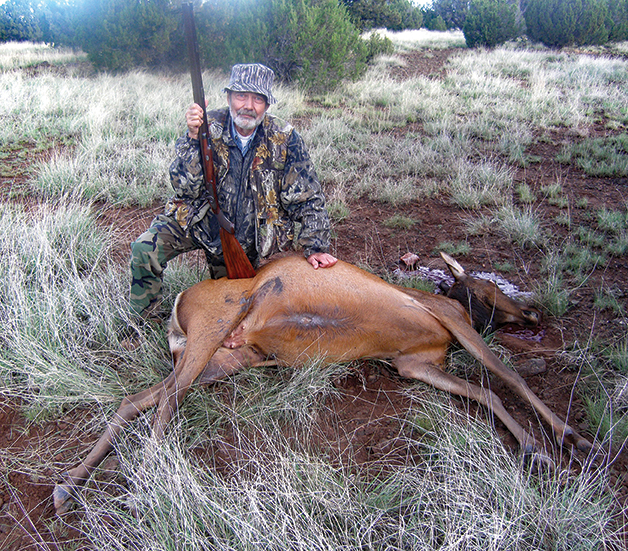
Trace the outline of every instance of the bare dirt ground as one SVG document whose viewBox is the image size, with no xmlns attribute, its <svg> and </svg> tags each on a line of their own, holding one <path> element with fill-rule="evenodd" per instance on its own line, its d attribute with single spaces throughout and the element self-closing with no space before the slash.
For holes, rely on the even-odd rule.
<svg viewBox="0 0 628 551">
<path fill-rule="evenodd" d="M 424 265 L 444 269 L 444 264 L 433 252 L 438 243 L 467 241 L 473 253 L 459 260 L 470 271 L 493 271 L 496 264 L 510 262 L 517 268 L 506 276 L 523 290 L 529 290 L 533 281 L 540 277 L 538 251 L 520 249 L 491 232 L 481 235 L 469 236 L 464 224 L 464 212 L 450 203 L 446 197 L 435 197 L 395 207 L 363 200 L 350 203 L 350 216 L 335 225 L 334 254 L 346 261 L 368 264 L 376 272 L 394 268 L 403 254 L 413 251 Z M 0 548 L 7 551 L 33 549 L 64 549 L 68 541 L 74 541 L 74 549 L 92 549 L 73 527 L 77 525 L 70 515 L 65 526 L 55 522 L 51 494 L 57 473 L 52 466 L 44 475 L 35 469 L 12 470 L 12 455 L 31 456 L 33 464 L 60 464 L 77 455 L 83 456 L 95 440 L 83 441 L 79 428 L 99 415 L 99 411 L 74 411 L 59 419 L 39 424 L 25 419 L 20 410 L 20 403 L 0 399 L 0 443 L 2 466 L 8 473 L 9 486 L 0 487 Z M 622 290 L 621 298 L 624 308 L 628 309 L 628 261 L 625 256 L 611 259 L 606 266 L 592 274 L 587 284 L 572 297 L 573 305 L 562 319 L 547 317 L 536 333 L 537 339 L 520 338 L 514 327 L 498 331 L 497 340 L 512 352 L 516 363 L 532 358 L 544 358 L 547 367 L 546 372 L 525 377 L 533 391 L 557 413 L 582 433 L 592 436 L 581 398 L 574 390 L 578 373 L 566 367 L 561 353 L 576 342 L 611 341 L 627 333 L 624 321 L 611 312 L 593 308 L 594 291 L 603 284 Z M 355 374 L 337 382 L 344 396 L 330 405 L 330 415 L 335 416 L 333 426 L 342 426 L 342 436 L 327 435 L 340 455 L 350 448 L 353 457 L 364 463 L 399 458 L 393 451 L 396 433 L 389 421 L 405 408 L 400 393 L 409 383 L 384 367 L 366 363 L 356 368 Z M 575 167 L 558 164 L 555 159 L 562 143 L 576 138 L 566 130 L 555 132 L 551 140 L 536 146 L 529 153 L 540 157 L 543 161 L 518 170 L 515 181 L 528 183 L 534 191 L 555 182 L 557 173 L 571 202 L 584 197 L 588 199 L 588 209 L 573 209 L 571 222 L 576 227 L 599 208 L 616 209 L 628 200 L 628 178 L 591 178 Z M 120 262 L 125 261 L 130 241 L 146 227 L 161 205 L 148 209 L 108 210 L 102 222 L 116 221 L 120 243 Z M 432 51 L 407 55 L 407 65 L 397 70 L 396 77 L 402 79 L 419 73 L 432 78 L 442 78 L 446 61 L 453 51 Z M 628 510 L 628 459 L 625 453 L 613 458 L 611 485 L 621 524 L 627 522 L 620 512 Z M 532 412 L 497 381 L 490 382 L 513 416 L 526 427 L 530 422 L 536 435 L 543 438 Z M 421 221 L 409 230 L 387 228 L 382 222 L 396 214 Z M 534 207 L 544 220 L 553 220 L 560 212 L 559 208 L 544 202 Z M 497 429 L 506 444 L 517 454 L 514 439 L 498 424 Z M 608 131 L 601 122 L 592 133 L 605 136 Z M 473 409 L 474 405 L 458 400 L 460 407 Z M 554 223 L 553 232 L 568 231 Z M 200 456 L 214 451 L 199 449 Z M 6 190 L 9 183 L 5 179 L 1 186 Z"/>
</svg>

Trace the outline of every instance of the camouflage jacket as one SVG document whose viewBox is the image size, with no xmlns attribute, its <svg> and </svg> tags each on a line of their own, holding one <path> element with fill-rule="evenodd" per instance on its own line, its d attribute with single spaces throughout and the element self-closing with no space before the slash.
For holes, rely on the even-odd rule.
<svg viewBox="0 0 628 551">
<path fill-rule="evenodd" d="M 231 121 L 228 108 L 208 112 L 208 116 L 220 207 L 228 219 L 235 224 L 237 238 L 250 258 L 267 257 L 277 252 L 287 250 L 294 242 L 295 223 L 301 225 L 297 240 L 306 257 L 315 252 L 327 252 L 330 239 L 329 220 L 322 191 L 314 169 L 302 139 L 290 124 L 268 114 L 257 129 L 247 152 L 244 156 L 231 135 Z M 199 142 L 185 134 L 175 144 L 176 157 L 170 167 L 170 176 L 175 195 L 166 206 L 166 214 L 175 217 L 184 230 L 194 237 L 210 255 L 222 256 L 218 223 L 210 208 L 208 200 L 209 195 L 202 177 Z"/>
</svg>

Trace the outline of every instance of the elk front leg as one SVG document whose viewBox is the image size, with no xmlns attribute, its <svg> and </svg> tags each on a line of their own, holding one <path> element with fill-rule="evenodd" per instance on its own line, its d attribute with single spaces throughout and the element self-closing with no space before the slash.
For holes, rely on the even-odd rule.
<svg viewBox="0 0 628 551">
<path fill-rule="evenodd" d="M 569 425 L 554 413 L 550 409 L 539 397 L 534 394 L 525 381 L 518 373 L 504 365 L 491 351 L 492 357 L 487 355 L 485 364 L 489 370 L 500 377 L 510 388 L 531 405 L 550 426 L 555 440 L 561 447 L 566 442 L 571 444 L 580 451 L 587 454 L 594 450 L 594 446 L 589 440 L 582 436 Z"/>
<path fill-rule="evenodd" d="M 505 365 L 486 345 L 480 336 L 469 327 L 462 324 L 455 325 L 449 324 L 446 328 L 451 331 L 462 346 L 477 359 L 481 362 L 494 374 L 499 377 L 516 393 L 524 400 L 529 403 L 550 426 L 556 441 L 561 445 L 567 442 L 572 444 L 582 452 L 588 453 L 594 449 L 593 445 L 554 413 L 550 409 L 539 397 L 534 394 L 520 375 Z"/>
<path fill-rule="evenodd" d="M 411 356 L 399 358 L 394 362 L 400 375 L 419 380 L 436 388 L 452 394 L 469 398 L 481 404 L 497 416 L 517 440 L 524 455 L 528 457 L 535 456 L 545 462 L 550 460 L 540 453 L 535 444 L 534 437 L 529 433 L 507 412 L 498 396 L 490 390 L 470 383 L 451 374 L 445 372 L 437 366 L 423 363 Z"/>
<path fill-rule="evenodd" d="M 56 512 L 60 515 L 68 511 L 72 505 L 71 498 L 77 488 L 84 484 L 94 470 L 110 452 L 113 448 L 113 443 L 123 429 L 143 411 L 157 404 L 164 387 L 174 376 L 174 372 L 162 382 L 148 389 L 134 395 L 124 398 L 119 408 L 107 426 L 104 432 L 92 450 L 81 464 L 63 475 L 64 482 L 56 485 L 53 492 L 53 499 Z"/>
</svg>

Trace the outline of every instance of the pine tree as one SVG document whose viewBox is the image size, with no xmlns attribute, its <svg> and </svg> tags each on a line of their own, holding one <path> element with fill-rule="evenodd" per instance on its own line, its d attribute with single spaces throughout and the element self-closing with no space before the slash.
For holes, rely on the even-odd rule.
<svg viewBox="0 0 628 551">
<path fill-rule="evenodd" d="M 302 55 L 301 70 L 299 74 L 299 82 L 309 89 L 322 89 L 335 87 L 345 78 L 355 78 L 364 70 L 367 53 L 366 43 L 361 38 L 357 29 L 351 22 L 344 6 L 339 5 L 337 0 L 320 0 L 306 9 L 302 27 L 298 35 L 297 46 Z"/>
<path fill-rule="evenodd" d="M 584 0 L 574 34 L 574 38 L 575 44 L 582 45 L 597 45 L 607 43 L 609 35 L 607 26 L 608 20 L 608 11 L 607 0 Z"/>
</svg>

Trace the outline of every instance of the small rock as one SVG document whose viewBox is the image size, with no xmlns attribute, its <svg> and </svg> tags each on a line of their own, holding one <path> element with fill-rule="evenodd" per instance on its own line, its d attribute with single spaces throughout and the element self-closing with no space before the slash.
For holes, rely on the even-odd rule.
<svg viewBox="0 0 628 551">
<path fill-rule="evenodd" d="M 541 358 L 534 358 L 523 361 L 519 364 L 515 366 L 516 371 L 523 377 L 531 376 L 546 372 L 547 368 L 545 360 Z"/>
<path fill-rule="evenodd" d="M 379 374 L 376 372 L 371 372 L 367 377 L 367 382 L 370 384 L 376 383 L 379 379 Z"/>
</svg>

